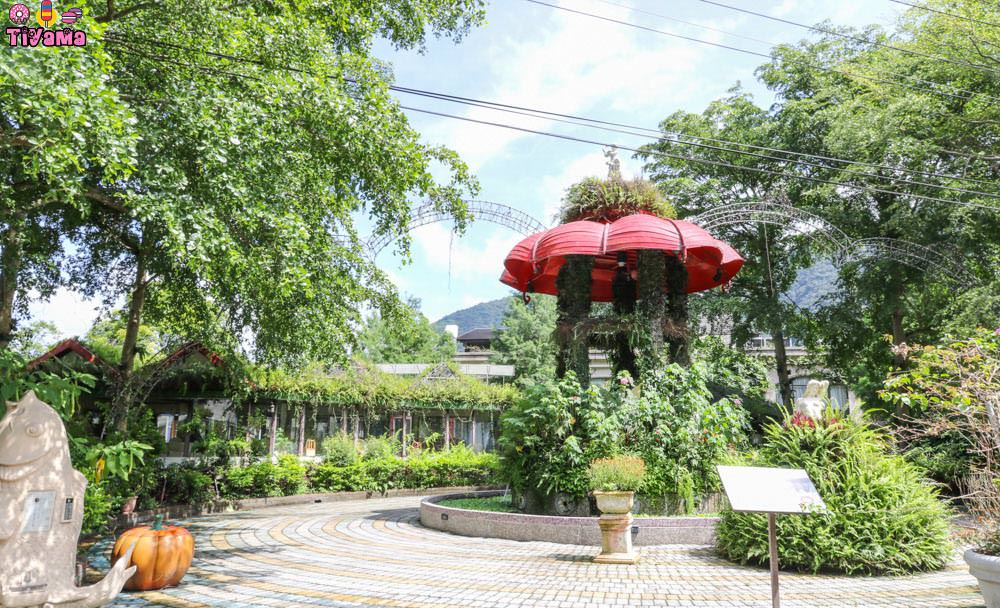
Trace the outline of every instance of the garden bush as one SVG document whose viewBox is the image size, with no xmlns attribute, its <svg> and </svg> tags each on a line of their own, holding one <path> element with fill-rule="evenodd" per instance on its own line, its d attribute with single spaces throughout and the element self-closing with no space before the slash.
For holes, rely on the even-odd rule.
<svg viewBox="0 0 1000 608">
<path fill-rule="evenodd" d="M 538 384 L 527 389 L 522 396 L 501 418 L 501 434 L 498 444 L 503 476 L 517 496 L 525 498 L 527 512 L 544 511 L 549 498 L 559 493 L 583 497 L 590 490 L 587 474 L 589 461 L 611 455 L 621 441 L 615 410 L 624 391 L 613 382 L 606 387 L 593 387 L 583 390 L 571 372 L 566 377 L 558 381 Z"/>
<path fill-rule="evenodd" d="M 648 472 L 639 491 L 641 504 L 647 512 L 665 511 L 694 512 L 698 500 L 721 488 L 714 466 L 728 458 L 731 453 L 745 446 L 749 418 L 745 410 L 728 398 L 715 399 L 706 383 L 705 372 L 699 362 L 688 369 L 674 364 L 658 367 L 642 376 L 639 394 L 631 394 L 623 401 L 620 413 L 626 448 L 640 455 L 647 464 Z"/>
<path fill-rule="evenodd" d="M 315 465 L 309 471 L 310 489 L 317 492 L 360 491 L 384 492 L 390 489 L 480 485 L 493 485 L 497 483 L 497 457 L 488 453 L 476 453 L 464 446 L 460 445 L 445 451 L 420 453 L 421 455 L 405 459 L 393 456 L 376 460 L 363 460 L 347 466 L 338 466 L 328 461 Z"/>
<path fill-rule="evenodd" d="M 358 460 L 360 456 L 356 447 L 354 438 L 346 433 L 341 432 L 324 439 L 322 443 L 322 450 L 325 461 L 338 466 L 347 466 L 353 464 Z"/>
<path fill-rule="evenodd" d="M 164 504 L 199 504 L 208 502 L 217 498 L 216 491 L 213 478 L 205 472 L 194 467 L 182 465 L 165 466 L 161 471 L 161 481 L 157 501 Z"/>
<path fill-rule="evenodd" d="M 286 496 L 302 493 L 306 490 L 306 468 L 295 456 L 281 455 L 275 465 L 267 460 L 244 467 L 235 467 L 224 470 L 221 475 L 220 484 L 220 493 L 223 498 L 232 499 Z"/>
<path fill-rule="evenodd" d="M 950 554 L 947 507 L 938 499 L 937 489 L 923 478 L 923 471 L 903 457 L 891 454 L 888 436 L 862 423 L 830 417 L 819 422 L 800 417 L 782 424 L 771 424 L 765 430 L 765 443 L 748 464 L 760 466 L 802 468 L 806 470 L 826 504 L 828 513 L 778 517 L 777 530 L 780 563 L 783 568 L 812 572 L 827 570 L 853 574 L 899 574 L 941 568 Z M 717 531 L 717 547 L 724 556 L 742 563 L 764 564 L 769 559 L 766 515 L 725 511 Z"/>
</svg>

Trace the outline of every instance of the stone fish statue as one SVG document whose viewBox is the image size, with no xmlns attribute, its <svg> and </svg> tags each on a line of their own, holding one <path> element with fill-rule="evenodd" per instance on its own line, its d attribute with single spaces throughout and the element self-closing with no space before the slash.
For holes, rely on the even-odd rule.
<svg viewBox="0 0 1000 608">
<path fill-rule="evenodd" d="M 829 399 L 828 394 L 830 382 L 828 381 L 810 380 L 802 396 L 795 400 L 795 410 L 815 420 L 821 419 Z"/>
<path fill-rule="evenodd" d="M 106 605 L 116 596 L 135 571 L 135 567 L 125 568 L 128 559 L 120 561 L 100 583 L 87 587 L 77 587 L 75 583 L 77 544 L 82 525 L 84 492 L 87 482 L 83 475 L 72 468 L 66 431 L 57 412 L 30 392 L 17 402 L 7 402 L 7 413 L 0 422 L 0 608 L 88 608 Z"/>
</svg>

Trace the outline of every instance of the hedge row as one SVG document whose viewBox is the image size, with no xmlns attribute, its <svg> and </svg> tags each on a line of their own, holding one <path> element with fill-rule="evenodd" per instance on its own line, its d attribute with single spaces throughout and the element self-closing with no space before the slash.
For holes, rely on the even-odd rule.
<svg viewBox="0 0 1000 608">
<path fill-rule="evenodd" d="M 497 461 L 495 455 L 453 451 L 421 455 L 405 459 L 394 457 L 359 461 L 346 467 L 327 462 L 312 464 L 303 463 L 293 456 L 283 456 L 275 463 L 264 461 L 246 466 L 223 469 L 214 476 L 192 466 L 172 466 L 164 471 L 167 502 L 178 504 L 197 504 L 219 499 L 237 499 L 284 496 L 316 492 L 369 491 L 382 493 L 391 489 L 416 489 L 436 487 L 498 484 Z"/>
</svg>

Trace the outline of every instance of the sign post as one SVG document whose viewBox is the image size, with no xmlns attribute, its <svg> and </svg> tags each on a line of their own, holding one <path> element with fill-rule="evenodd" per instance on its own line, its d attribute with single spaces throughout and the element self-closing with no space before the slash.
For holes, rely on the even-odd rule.
<svg viewBox="0 0 1000 608">
<path fill-rule="evenodd" d="M 771 579 L 772 608 L 780 608 L 779 577 L 779 566 L 777 546 L 776 521 L 777 514 L 794 514 L 823 513 L 827 508 L 804 469 L 791 469 L 736 466 L 716 466 L 733 511 L 766 513 L 768 520 L 769 563 Z"/>
</svg>

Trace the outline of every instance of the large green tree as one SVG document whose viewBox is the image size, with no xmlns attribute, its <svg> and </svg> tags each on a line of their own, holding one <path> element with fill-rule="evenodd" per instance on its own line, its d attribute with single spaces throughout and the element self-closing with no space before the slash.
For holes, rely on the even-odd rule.
<svg viewBox="0 0 1000 608">
<path fill-rule="evenodd" d="M 456 351 L 456 344 L 453 338 L 433 325 L 420 310 L 420 301 L 411 297 L 408 302 L 399 306 L 374 312 L 365 322 L 358 339 L 359 346 L 364 357 L 374 363 L 437 363 L 450 360 Z"/>
<path fill-rule="evenodd" d="M 790 367 L 784 344 L 800 320 L 800 310 L 785 295 L 800 269 L 811 262 L 814 252 L 808 241 L 788 226 L 746 223 L 717 230 L 716 236 L 727 241 L 746 258 L 747 262 L 725 293 L 711 292 L 692 299 L 695 313 L 703 319 L 726 326 L 736 345 L 743 345 L 758 334 L 769 335 L 773 341 L 780 393 L 785 404 L 791 403 Z M 731 147 L 708 144 L 696 147 L 669 137 L 644 147 L 640 156 L 646 160 L 646 169 L 663 190 L 671 195 L 682 216 L 692 216 L 719 206 L 737 203 L 753 204 L 761 202 L 797 205 L 808 195 L 797 181 L 779 175 L 784 168 L 781 162 L 770 158 L 740 154 Z M 780 146 L 784 135 L 780 116 L 756 106 L 750 96 L 737 88 L 726 97 L 711 103 L 703 113 L 676 112 L 661 122 L 660 128 L 666 133 L 678 133 L 707 140 L 723 140 L 758 146 Z"/>
<path fill-rule="evenodd" d="M 524 304 L 519 297 L 511 298 L 491 347 L 496 353 L 494 359 L 498 363 L 515 365 L 516 382 L 524 387 L 555 378 L 557 349 L 553 336 L 557 319 L 556 301 L 554 297 L 542 294 L 532 294 L 530 302 Z"/>
<path fill-rule="evenodd" d="M 85 293 L 125 304 L 128 317 L 119 365 L 126 381 L 134 368 L 139 328 L 144 319 L 173 333 L 208 340 L 228 336 L 231 347 L 247 347 L 258 360 L 293 364 L 315 359 L 344 357 L 364 305 L 389 306 L 397 299 L 390 282 L 363 254 L 354 219 L 367 213 L 377 234 L 394 233 L 404 254 L 410 244 L 405 233 L 411 201 L 426 198 L 453 215 L 461 226 L 466 217 L 463 196 L 476 188 L 473 179 L 452 151 L 423 144 L 388 91 L 391 71 L 371 53 L 375 38 L 385 38 L 401 48 L 420 48 L 429 34 L 458 39 L 484 17 L 480 0 L 406 0 L 389 4 L 342 1 L 310 6 L 308 20 L 297 3 L 253 1 L 232 5 L 170 0 L 122 5 L 112 0 L 82 3 L 85 16 L 77 25 L 90 33 L 85 49 L 14 49 L 0 57 L 1 137 L 17 145 L 2 147 L 4 182 L 0 240 L 25 244 L 4 249 L 0 342 L 10 338 L 11 322 L 28 289 L 44 269 L 35 260 L 50 259 L 72 238 L 77 252 L 69 272 L 44 275 L 51 286 L 66 276 Z"/>
<path fill-rule="evenodd" d="M 817 40 L 776 48 L 773 61 L 759 69 L 760 79 L 779 95 L 782 118 L 791 137 L 785 147 L 824 156 L 854 159 L 855 163 L 824 163 L 827 168 L 810 170 L 813 175 L 848 186 L 816 185 L 808 201 L 811 208 L 856 238 L 902 239 L 941 251 L 965 265 L 978 283 L 997 285 L 996 255 L 1000 242 L 1000 199 L 996 199 L 998 164 L 995 142 L 1000 134 L 1000 112 L 994 99 L 1000 97 L 1000 67 L 994 53 L 1000 40 L 998 28 L 978 27 L 950 16 L 915 9 L 906 15 L 897 32 L 887 33 L 876 28 L 826 35 Z M 868 395 L 890 368 L 907 364 L 900 343 L 935 340 L 948 318 L 975 303 L 956 304 L 955 297 L 969 286 L 964 278 L 948 284 L 938 267 L 905 264 L 896 259 L 861 256 L 842 266 L 838 295 L 823 303 L 812 342 L 824 344 L 829 364 L 858 382 Z M 1000 10 L 975 1 L 935 2 L 931 5 L 947 12 L 968 12 L 985 21 L 998 21 Z M 815 70 L 814 65 L 835 65 L 839 73 Z M 958 201 L 953 203 L 929 200 L 920 196 Z M 986 196 L 956 189 L 986 192 Z"/>
</svg>

